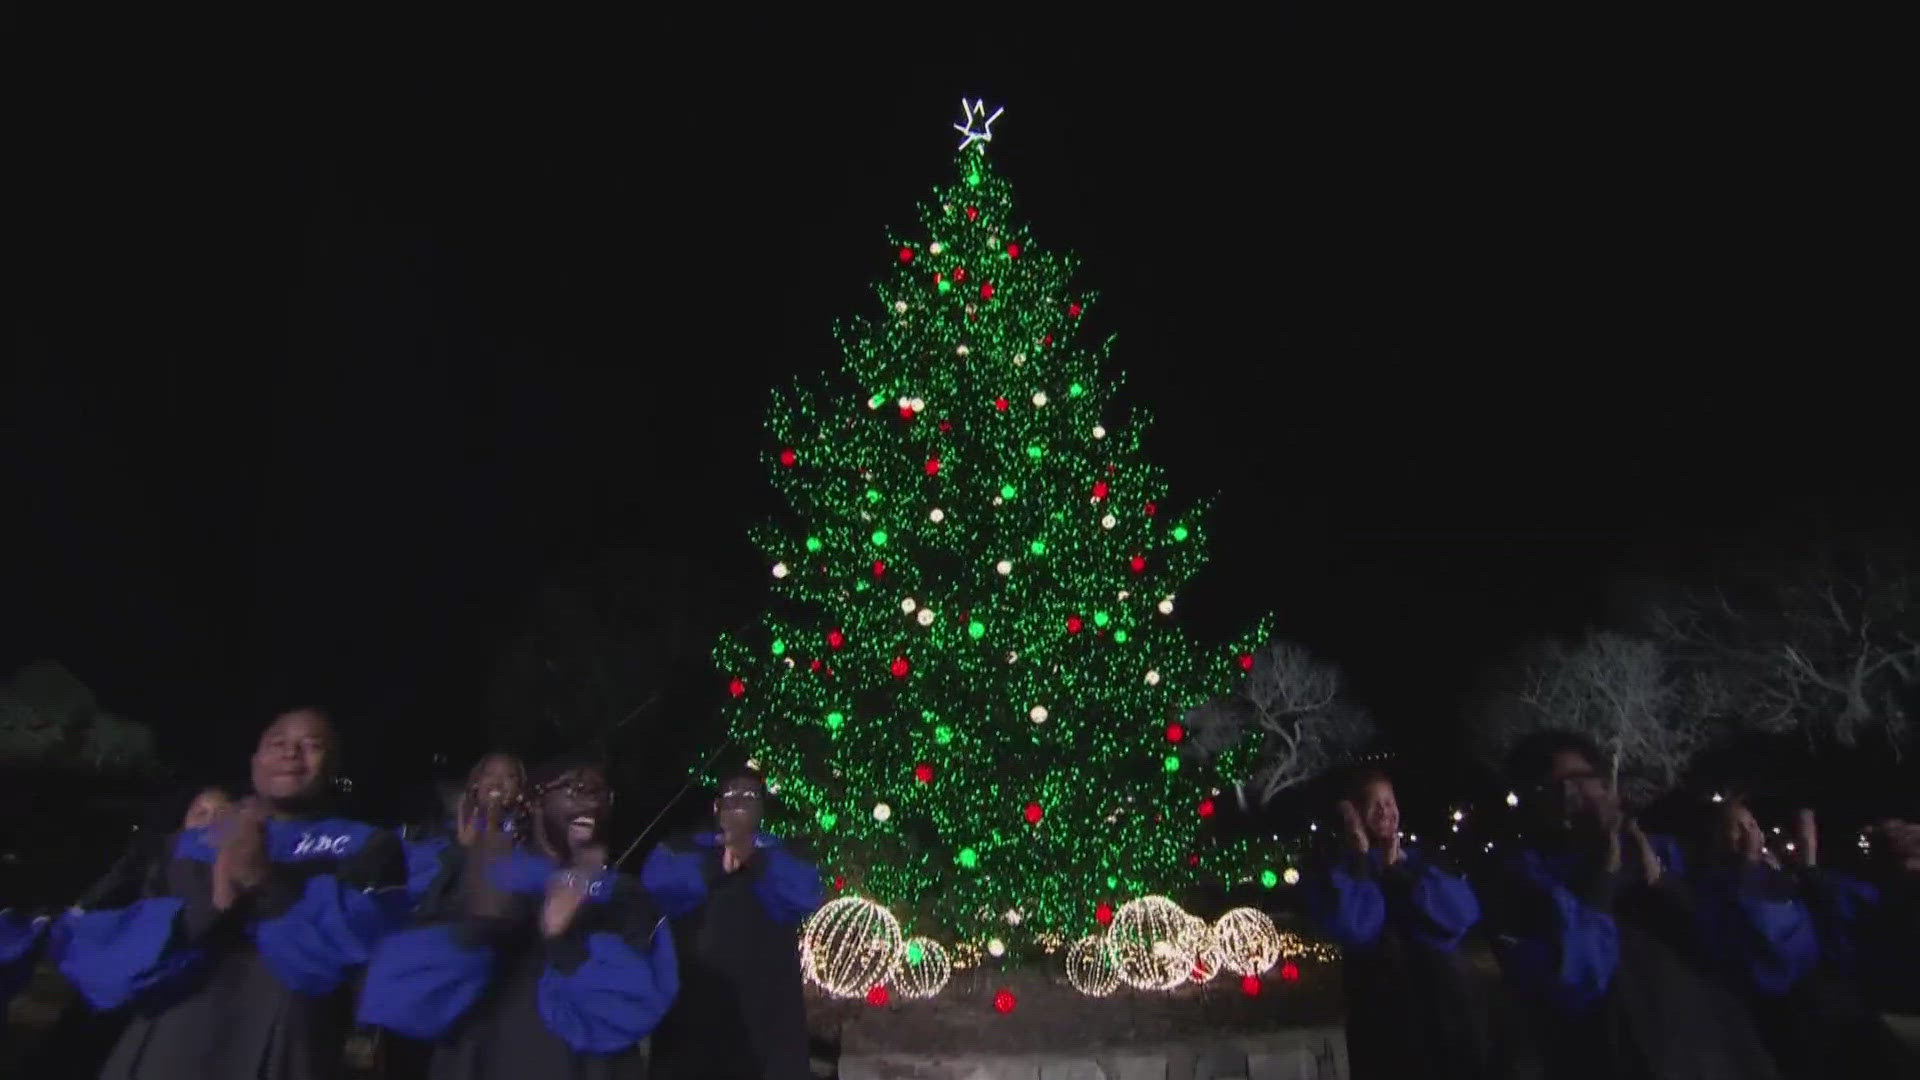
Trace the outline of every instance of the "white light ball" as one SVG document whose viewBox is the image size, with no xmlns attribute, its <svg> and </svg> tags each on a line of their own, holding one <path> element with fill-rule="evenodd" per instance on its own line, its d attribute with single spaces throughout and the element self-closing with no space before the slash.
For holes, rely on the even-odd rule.
<svg viewBox="0 0 1920 1080">
<path fill-rule="evenodd" d="M 924 409 L 925 401 L 919 397 L 912 397 L 909 402 L 909 406 L 913 412 L 918 413 Z"/>
<path fill-rule="evenodd" d="M 937 523 L 944 521 L 945 515 L 943 510 L 937 507 L 930 510 L 929 517 L 932 522 Z"/>
<path fill-rule="evenodd" d="M 903 395 L 898 400 L 898 406 L 902 408 L 909 408 L 911 404 L 911 398 Z"/>
<path fill-rule="evenodd" d="M 872 815 L 877 822 L 885 822 L 890 819 L 892 812 L 890 806 L 886 803 L 882 802 L 876 804 L 873 809 Z"/>
<path fill-rule="evenodd" d="M 1181 951 L 1182 939 L 1191 936 L 1189 924 L 1192 917 L 1164 896 L 1148 896 L 1128 902 L 1117 911 L 1106 936 L 1114 952 L 1121 981 L 1139 989 L 1169 990 L 1184 984 L 1192 968 L 1192 959 Z"/>
<path fill-rule="evenodd" d="M 1030 720 L 1035 723 L 1044 723 L 1049 717 L 1048 711 L 1043 705 L 1037 705 L 1030 709 L 1029 716 Z"/>
<path fill-rule="evenodd" d="M 970 347 L 965 344 L 961 344 L 956 349 L 957 356 L 966 357 L 970 355 Z"/>
<path fill-rule="evenodd" d="M 929 998 L 937 994 L 947 983 L 951 974 L 951 963 L 945 948 L 931 938 L 917 937 L 906 940 L 903 947 L 900 962 L 893 973 L 891 985 L 902 997 L 913 999 Z"/>
<path fill-rule="evenodd" d="M 930 244 L 928 248 L 929 253 L 935 255 L 941 254 L 944 249 L 942 244 L 936 241 Z"/>
<path fill-rule="evenodd" d="M 1044 391 L 1037 392 L 1033 395 L 1032 402 L 1036 407 L 1044 407 L 1048 402 L 1048 398 Z"/>
<path fill-rule="evenodd" d="M 901 601 L 900 606 L 903 613 L 910 614 L 916 609 L 917 604 L 913 597 L 907 597 Z"/>
<path fill-rule="evenodd" d="M 1004 504 L 1004 498 L 1000 496 L 995 496 L 992 501 L 992 505 L 999 506 Z"/>
<path fill-rule="evenodd" d="M 1020 911 L 1016 908 L 1010 908 L 1003 916 L 1008 925 L 1012 926 L 1016 926 L 1020 925 L 1022 918 Z"/>
<path fill-rule="evenodd" d="M 1145 676 L 1145 681 L 1148 686 L 1157 686 L 1161 680 L 1160 673 L 1156 670 L 1149 670 Z"/>
<path fill-rule="evenodd" d="M 1104 427 L 1096 424 L 1092 429 L 1092 436 L 1097 440 L 1104 439 L 1107 433 Z"/>
<path fill-rule="evenodd" d="M 908 310 L 908 303 L 904 300 L 895 300 L 893 307 L 897 314 L 903 314 Z"/>
<path fill-rule="evenodd" d="M 1017 366 L 1025 365 L 1026 357 L 1024 353 L 1016 353 L 1011 361 Z"/>
<path fill-rule="evenodd" d="M 1282 879 L 1284 883 L 1290 886 L 1297 885 L 1301 876 L 1299 871 L 1296 867 L 1289 866 L 1282 872 Z"/>
<path fill-rule="evenodd" d="M 1092 935 L 1079 940 L 1069 948 L 1066 959 L 1068 981 L 1075 989 L 1088 996 L 1103 997 L 1113 992 L 1120 984 L 1118 967 L 1112 948 L 1103 935 Z"/>
<path fill-rule="evenodd" d="M 996 958 L 1004 956 L 1006 949 L 1005 943 L 1000 939 L 996 937 L 989 940 L 987 944 L 987 950 L 990 955 Z"/>
<path fill-rule="evenodd" d="M 1159 612 L 1164 615 L 1173 613 L 1174 608 L 1173 599 L 1169 597 L 1160 601 L 1158 605 Z"/>
<path fill-rule="evenodd" d="M 915 617 L 920 626 L 929 626 L 934 620 L 934 613 L 929 609 L 922 608 Z"/>
<path fill-rule="evenodd" d="M 1103 516 L 1100 522 L 1101 526 L 1105 529 L 1112 530 L 1117 524 L 1117 519 L 1113 514 L 1108 514 Z"/>
<path fill-rule="evenodd" d="M 1249 906 L 1229 910 L 1217 920 L 1212 929 L 1213 942 L 1217 948 L 1220 964 L 1236 976 L 1260 976 L 1270 969 L 1281 959 L 1282 945 L 1279 934 L 1271 919 L 1264 913 Z"/>
<path fill-rule="evenodd" d="M 777 579 L 783 579 L 788 575 L 789 571 L 787 565 L 783 562 L 774 564 L 772 568 L 772 574 Z"/>
<path fill-rule="evenodd" d="M 1117 592 L 1117 600 L 1124 602 L 1129 598 L 1130 593 L 1124 589 Z"/>
<path fill-rule="evenodd" d="M 1005 576 L 1011 574 L 1012 565 L 1010 561 L 1004 559 L 997 562 L 995 569 L 1001 575 Z"/>
<path fill-rule="evenodd" d="M 1009 651 L 1006 655 L 1006 662 L 1012 664 L 1018 660 L 1018 655 L 1017 651 Z"/>
<path fill-rule="evenodd" d="M 1520 801 L 1517 793 L 1509 792 L 1506 798 L 1506 804 L 1510 807 L 1517 807 Z"/>
<path fill-rule="evenodd" d="M 801 927 L 801 964 L 804 977 L 835 997 L 852 998 L 863 997 L 873 986 L 886 982 L 899 963 L 905 943 L 898 922 L 885 907 L 860 897 L 840 897 L 819 908 Z"/>
</svg>

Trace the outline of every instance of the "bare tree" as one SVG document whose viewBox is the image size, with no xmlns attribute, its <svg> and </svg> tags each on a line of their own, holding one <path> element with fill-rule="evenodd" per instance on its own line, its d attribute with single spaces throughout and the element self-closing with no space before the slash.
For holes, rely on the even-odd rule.
<svg viewBox="0 0 1920 1080">
<path fill-rule="evenodd" d="M 37 661 L 16 671 L 0 688 L 0 764 L 86 768 L 99 770 L 144 769 L 154 765 L 155 752 L 153 734 L 146 725 L 119 717 L 102 709 L 93 692 L 64 666 L 54 661 Z"/>
<path fill-rule="evenodd" d="M 1656 604 L 1651 615 L 1654 631 L 1673 653 L 1700 670 L 1716 672 L 1745 714 L 1768 727 L 1798 731 L 1812 749 L 1829 743 L 1851 748 L 1874 738 L 1898 758 L 1913 733 L 1913 702 L 1920 693 L 1920 577 L 1906 552 L 1891 546 L 1865 544 L 1852 548 L 1827 548 L 1811 559 L 1787 566 L 1763 565 Z"/>
<path fill-rule="evenodd" d="M 1274 641 L 1258 651 L 1245 682 L 1233 692 L 1217 697 L 1190 711 L 1184 719 L 1193 749 L 1204 758 L 1216 759 L 1227 774 L 1239 774 L 1234 790 L 1241 805 L 1268 803 L 1282 791 L 1309 780 L 1362 747 L 1374 734 L 1374 725 L 1365 711 L 1346 698 L 1345 677 L 1339 666 L 1318 659 L 1296 644 Z"/>
</svg>

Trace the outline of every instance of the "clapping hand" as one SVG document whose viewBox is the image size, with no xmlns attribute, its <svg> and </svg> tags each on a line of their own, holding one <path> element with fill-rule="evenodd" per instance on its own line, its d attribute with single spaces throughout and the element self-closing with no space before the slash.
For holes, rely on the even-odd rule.
<svg viewBox="0 0 1920 1080">
<path fill-rule="evenodd" d="M 266 848 L 266 819 L 264 811 L 256 799 L 248 798 L 215 821 L 211 835 L 218 846 L 212 876 L 214 906 L 219 910 L 227 910 L 247 891 L 259 886 L 266 880 L 270 866 Z"/>
</svg>

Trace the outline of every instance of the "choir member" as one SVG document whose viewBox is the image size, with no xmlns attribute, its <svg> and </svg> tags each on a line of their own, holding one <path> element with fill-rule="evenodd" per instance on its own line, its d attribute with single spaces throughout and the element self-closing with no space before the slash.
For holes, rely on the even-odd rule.
<svg viewBox="0 0 1920 1080">
<path fill-rule="evenodd" d="M 659 1079 L 802 1080 L 809 1076 L 808 1040 L 796 935 L 799 924 L 821 903 L 823 892 L 817 870 L 777 839 L 758 830 L 768 792 L 762 776 L 749 767 L 724 775 L 714 805 L 716 828 L 657 846 L 643 866 L 642 883 L 673 919 L 682 957 L 682 997 L 655 1037 L 653 1075 Z"/>
</svg>

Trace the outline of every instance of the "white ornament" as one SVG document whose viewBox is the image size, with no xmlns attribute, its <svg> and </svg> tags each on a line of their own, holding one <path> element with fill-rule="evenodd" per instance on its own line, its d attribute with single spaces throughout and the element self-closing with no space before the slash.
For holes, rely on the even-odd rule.
<svg viewBox="0 0 1920 1080">
<path fill-rule="evenodd" d="M 1100 522 L 1101 526 L 1105 529 L 1112 530 L 1117 524 L 1117 518 L 1110 513 L 1103 516 Z"/>
<path fill-rule="evenodd" d="M 964 150 L 978 143 L 989 143 L 992 139 L 991 124 L 1001 116 L 1005 109 L 996 107 L 989 116 L 982 100 L 977 98 L 970 104 L 963 96 L 962 103 L 963 123 L 953 125 L 955 130 L 963 134 L 963 140 L 957 149 Z M 983 144 L 979 149 L 984 152 L 985 148 Z"/>
<path fill-rule="evenodd" d="M 1282 943 L 1279 934 L 1270 917 L 1255 908 L 1242 907 L 1229 910 L 1217 920 L 1212 929 L 1212 941 L 1218 951 L 1221 966 L 1237 976 L 1260 976 L 1270 969 L 1281 959 Z"/>
<path fill-rule="evenodd" d="M 1033 395 L 1032 400 L 1033 405 L 1037 407 L 1044 407 L 1048 402 L 1048 398 L 1044 391 L 1037 392 Z"/>
<path fill-rule="evenodd" d="M 937 255 L 941 254 L 944 249 L 942 244 L 936 241 L 930 244 L 928 248 L 930 254 Z"/>
<path fill-rule="evenodd" d="M 1124 602 L 1129 598 L 1130 594 L 1128 591 L 1123 589 L 1117 593 L 1117 600 Z"/>
<path fill-rule="evenodd" d="M 1037 705 L 1030 709 L 1029 716 L 1030 720 L 1035 723 L 1044 723 L 1048 718 L 1048 711 L 1043 705 Z"/>
<path fill-rule="evenodd" d="M 1024 365 L 1027 359 L 1024 353 L 1016 353 L 1012 359 L 1013 364 L 1017 366 Z"/>
<path fill-rule="evenodd" d="M 1010 908 L 1003 916 L 1008 925 L 1013 926 L 1019 926 L 1022 920 L 1022 916 L 1018 909 Z"/>
<path fill-rule="evenodd" d="M 1017 651 L 1009 651 L 1006 655 L 1006 662 L 1012 664 L 1018 660 L 1018 655 Z"/>
<path fill-rule="evenodd" d="M 1107 432 L 1103 426 L 1096 424 L 1092 429 L 1092 435 L 1096 440 L 1105 439 Z"/>
<path fill-rule="evenodd" d="M 907 302 L 903 300 L 895 300 L 893 307 L 897 314 L 904 314 L 908 308 Z"/>
<path fill-rule="evenodd" d="M 1002 940 L 996 937 L 989 940 L 987 946 L 987 950 L 991 956 L 998 958 L 1003 956 L 1006 950 L 1006 946 Z"/>
<path fill-rule="evenodd" d="M 932 522 L 937 523 L 944 521 L 945 515 L 943 510 L 936 507 L 930 511 L 929 517 Z"/>
<path fill-rule="evenodd" d="M 905 942 L 897 921 L 883 906 L 859 897 L 842 897 L 829 902 L 808 918 L 802 928 L 801 965 L 805 977 L 834 997 L 852 998 L 864 996 L 872 986 L 886 982 L 898 966 Z"/>
<path fill-rule="evenodd" d="M 757 772 L 762 771 L 762 765 L 757 758 L 750 758 L 746 763 L 748 768 Z"/>
<path fill-rule="evenodd" d="M 777 579 L 783 579 L 788 575 L 789 571 L 787 565 L 783 562 L 775 564 L 772 569 L 773 576 Z"/>
<path fill-rule="evenodd" d="M 917 622 L 922 626 L 929 626 L 934 620 L 934 613 L 929 609 L 922 608 L 919 612 L 916 617 Z"/>
<path fill-rule="evenodd" d="M 962 344 L 957 347 L 956 354 L 962 357 L 966 357 L 970 355 L 970 350 L 969 346 L 965 344 Z"/>
<path fill-rule="evenodd" d="M 1300 873 L 1297 868 L 1289 866 L 1283 871 L 1282 878 L 1285 884 L 1292 886 L 1297 885 L 1300 879 Z"/>
<path fill-rule="evenodd" d="M 1147 685 L 1154 686 L 1159 684 L 1161 677 L 1157 670 L 1149 670 L 1145 676 L 1145 681 Z"/>
<path fill-rule="evenodd" d="M 913 597 L 906 597 L 901 602 L 900 606 L 903 613 L 910 614 L 916 609 L 917 604 Z"/>
<path fill-rule="evenodd" d="M 1001 575 L 1005 576 L 1011 574 L 1012 565 L 1009 560 L 1000 560 L 996 565 L 995 569 Z"/>
<path fill-rule="evenodd" d="M 898 400 L 898 406 L 901 408 L 909 408 L 911 404 L 911 398 L 903 395 Z"/>
<path fill-rule="evenodd" d="M 889 805 L 883 802 L 875 804 L 872 813 L 874 819 L 879 822 L 884 822 L 890 819 L 892 811 Z"/>
<path fill-rule="evenodd" d="M 915 397 L 910 400 L 908 404 L 913 412 L 918 413 L 924 409 L 925 403 L 923 398 Z"/>
<path fill-rule="evenodd" d="M 1004 498 L 1000 496 L 995 496 L 992 501 L 992 505 L 996 506 L 1000 506 L 1004 504 Z"/>
<path fill-rule="evenodd" d="M 1158 605 L 1158 609 L 1161 614 L 1170 614 L 1174 611 L 1174 606 L 1172 597 L 1167 597 L 1160 601 Z"/>
<path fill-rule="evenodd" d="M 1191 944 L 1190 915 L 1164 896 L 1148 896 L 1131 901 L 1119 908 L 1107 933 L 1107 939 L 1114 952 L 1121 980 L 1138 989 L 1169 990 L 1184 984 L 1192 968 L 1194 958 L 1184 953 L 1181 946 Z"/>
</svg>

